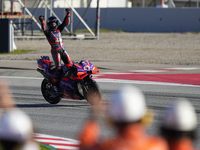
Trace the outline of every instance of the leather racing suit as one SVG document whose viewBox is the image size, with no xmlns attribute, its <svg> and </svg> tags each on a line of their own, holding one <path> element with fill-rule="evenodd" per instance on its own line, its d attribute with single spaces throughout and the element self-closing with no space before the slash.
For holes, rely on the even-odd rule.
<svg viewBox="0 0 200 150">
<path fill-rule="evenodd" d="M 63 42 L 62 39 L 61 33 L 67 24 L 68 25 L 70 22 L 70 12 L 69 14 L 68 12 L 63 21 L 61 25 L 54 27 L 56 28 L 52 30 L 49 28 L 47 29 L 45 22 L 43 19 L 39 18 L 41 23 L 42 29 L 48 41 L 51 46 L 51 51 L 52 57 L 53 59 L 57 70 L 56 71 L 54 74 L 53 81 L 54 85 L 58 85 L 58 80 L 60 75 L 61 69 L 61 59 L 64 63 L 64 64 L 70 67 L 72 66 L 72 62 L 71 59 L 66 50 Z"/>
</svg>

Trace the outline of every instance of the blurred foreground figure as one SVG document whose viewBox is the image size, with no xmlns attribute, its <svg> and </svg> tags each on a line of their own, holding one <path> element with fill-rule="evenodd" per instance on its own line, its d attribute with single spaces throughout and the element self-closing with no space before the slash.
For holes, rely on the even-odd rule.
<svg viewBox="0 0 200 150">
<path fill-rule="evenodd" d="M 198 124 L 197 117 L 197 116 L 194 108 L 190 102 L 190 101 L 187 100 L 182 98 L 183 99 L 178 99 L 173 103 L 170 106 L 166 111 L 164 114 L 163 119 L 163 121 L 161 127 L 161 134 L 167 139 L 170 149 L 171 150 L 192 150 L 196 149 L 193 147 L 193 141 L 195 138 L 195 132 L 197 128 L 197 122 Z"/>
<path fill-rule="evenodd" d="M 0 94 L 1 106 L 2 112 L 1 110 L 0 127 L 0 149 L 3 150 L 38 150 L 40 149 L 38 144 L 33 140 L 34 136 L 33 132 L 33 124 L 31 118 L 23 111 L 17 108 L 16 107 L 8 86 L 5 82 L 1 82 L 0 87 Z"/>
<path fill-rule="evenodd" d="M 131 86 L 125 86 L 120 89 L 114 93 L 107 105 L 106 110 L 106 116 L 109 120 L 114 126 L 117 130 L 117 134 L 112 138 L 106 140 L 100 141 L 99 140 L 100 127 L 94 117 L 89 120 L 85 125 L 80 135 L 80 150 L 91 150 L 89 149 L 98 150 L 138 150 L 168 150 L 168 147 L 166 141 L 160 137 L 156 137 L 150 136 L 146 134 L 144 126 L 149 124 L 152 120 L 152 112 L 148 112 L 146 106 L 145 98 L 142 92 L 138 88 Z"/>
</svg>

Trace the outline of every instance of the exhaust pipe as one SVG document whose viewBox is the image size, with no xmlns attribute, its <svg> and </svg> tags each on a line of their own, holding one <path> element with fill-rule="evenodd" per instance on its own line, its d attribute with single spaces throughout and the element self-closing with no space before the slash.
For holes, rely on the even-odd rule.
<svg viewBox="0 0 200 150">
<path fill-rule="evenodd" d="M 37 68 L 37 71 L 40 73 L 44 76 L 45 72 L 44 74 L 44 70 Z"/>
<path fill-rule="evenodd" d="M 49 80 L 51 83 L 52 81 L 51 76 L 50 78 L 48 74 L 47 76 L 47 74 L 44 70 L 37 68 L 37 71 L 43 75 L 44 77 L 45 78 Z"/>
</svg>

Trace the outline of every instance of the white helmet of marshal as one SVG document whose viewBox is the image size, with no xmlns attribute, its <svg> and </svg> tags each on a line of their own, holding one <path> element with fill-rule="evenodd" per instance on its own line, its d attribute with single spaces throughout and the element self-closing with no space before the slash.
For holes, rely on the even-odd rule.
<svg viewBox="0 0 200 150">
<path fill-rule="evenodd" d="M 32 138 L 33 136 L 33 126 L 32 121 L 28 115 L 24 112 L 22 110 L 15 108 L 11 108 L 13 109 L 6 110 L 2 116 L 1 120 L 0 121 L 0 139 L 9 140 L 9 141 L 24 142 Z"/>
<path fill-rule="evenodd" d="M 189 101 L 184 98 L 179 98 L 175 100 L 166 111 L 164 114 L 164 116 L 162 126 L 168 129 L 170 129 L 178 131 L 191 131 L 195 129 L 196 129 L 197 125 L 197 116 L 194 108 L 190 101 Z"/>
<path fill-rule="evenodd" d="M 120 89 L 114 92 L 107 107 L 108 116 L 111 121 L 116 122 L 123 122 L 125 123 L 138 121 L 142 119 L 146 112 L 146 105 L 145 98 L 142 92 L 136 87 L 129 85 L 127 85 L 120 88 Z"/>
</svg>

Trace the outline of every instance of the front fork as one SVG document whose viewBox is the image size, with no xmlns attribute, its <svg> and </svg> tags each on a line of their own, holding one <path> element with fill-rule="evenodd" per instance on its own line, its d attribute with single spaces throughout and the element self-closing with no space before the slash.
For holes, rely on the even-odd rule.
<svg viewBox="0 0 200 150">
<path fill-rule="evenodd" d="M 92 77 L 93 76 L 89 75 L 86 77 L 82 80 L 81 80 L 80 84 L 82 85 L 83 95 L 85 98 L 87 94 L 89 89 L 88 90 L 88 85 L 91 84 L 92 84 L 96 81 L 92 80 L 91 76 Z"/>
</svg>

